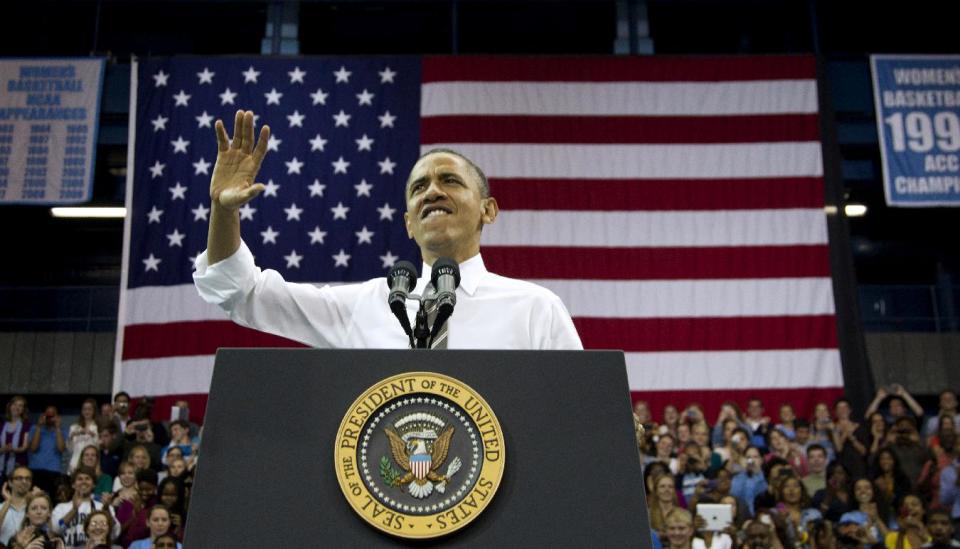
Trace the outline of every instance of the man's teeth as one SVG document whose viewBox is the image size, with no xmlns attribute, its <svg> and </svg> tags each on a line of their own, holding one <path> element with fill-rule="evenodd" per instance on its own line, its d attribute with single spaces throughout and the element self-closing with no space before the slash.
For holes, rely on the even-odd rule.
<svg viewBox="0 0 960 549">
<path fill-rule="evenodd" d="M 433 217 L 437 215 L 448 215 L 448 212 L 447 212 L 443 210 L 432 210 L 424 217 L 426 218 Z"/>
</svg>

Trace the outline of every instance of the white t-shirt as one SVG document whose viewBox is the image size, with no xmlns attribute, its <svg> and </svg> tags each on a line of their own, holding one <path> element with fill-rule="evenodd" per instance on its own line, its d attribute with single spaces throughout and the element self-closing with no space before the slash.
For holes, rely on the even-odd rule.
<svg viewBox="0 0 960 549">
<path fill-rule="evenodd" d="M 703 538 L 694 538 L 691 545 L 692 549 L 732 549 L 733 545 L 732 539 L 725 533 L 715 533 L 710 546 L 708 547 Z"/>
<path fill-rule="evenodd" d="M 84 521 L 91 512 L 91 500 L 85 500 L 79 507 L 78 511 L 69 523 L 62 523 L 63 519 L 71 510 L 73 506 L 72 501 L 59 504 L 53 509 L 51 520 L 53 527 L 53 532 L 63 537 L 67 549 L 84 549 L 86 542 L 86 535 L 83 528 Z M 120 533 L 120 525 L 117 521 L 112 508 L 108 505 L 107 508 L 114 520 L 113 537 L 116 538 Z M 93 501 L 93 509 L 103 509 L 104 505 L 100 502 Z"/>
<path fill-rule="evenodd" d="M 19 511 L 11 505 L 8 510 L 4 518 L 3 523 L 0 527 L 0 543 L 9 545 L 9 541 L 19 530 L 23 519 L 25 515 L 26 507 L 25 502 L 23 506 Z"/>
</svg>

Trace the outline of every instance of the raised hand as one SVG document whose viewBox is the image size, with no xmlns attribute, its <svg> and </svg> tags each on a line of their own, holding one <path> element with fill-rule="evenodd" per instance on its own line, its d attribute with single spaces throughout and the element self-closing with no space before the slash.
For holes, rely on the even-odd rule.
<svg viewBox="0 0 960 549">
<path fill-rule="evenodd" d="M 210 194 L 212 203 L 230 210 L 236 210 L 251 200 L 263 191 L 265 186 L 254 182 L 266 153 L 270 130 L 268 126 L 263 126 L 260 131 L 259 139 L 255 142 L 254 137 L 254 112 L 241 110 L 236 113 L 233 140 L 229 139 L 222 120 L 217 120 L 215 125 L 218 147 L 218 154 L 211 181 Z"/>
</svg>

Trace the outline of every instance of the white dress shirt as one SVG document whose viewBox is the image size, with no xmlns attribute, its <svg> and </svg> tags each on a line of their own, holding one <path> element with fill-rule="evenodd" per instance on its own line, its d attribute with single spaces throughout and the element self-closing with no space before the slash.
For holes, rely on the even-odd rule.
<svg viewBox="0 0 960 549">
<path fill-rule="evenodd" d="M 193 277 L 201 298 L 225 310 L 233 321 L 241 325 L 295 340 L 314 347 L 333 348 L 409 348 L 408 338 L 387 304 L 389 289 L 385 278 L 377 278 L 362 283 L 320 287 L 310 284 L 286 282 L 277 271 L 258 269 L 247 246 L 242 244 L 233 256 L 208 266 L 206 251 L 198 256 Z M 582 349 L 581 342 L 568 312 L 559 298 L 547 289 L 528 282 L 504 277 L 488 272 L 479 254 L 460 264 L 461 283 L 456 292 L 457 302 L 454 312 L 448 321 L 448 349 L 500 349 L 571 350 Z M 430 278 L 431 268 L 424 264 L 414 293 L 422 294 Z M 416 301 L 408 300 L 407 311 L 413 325 L 418 306 Z"/>
</svg>

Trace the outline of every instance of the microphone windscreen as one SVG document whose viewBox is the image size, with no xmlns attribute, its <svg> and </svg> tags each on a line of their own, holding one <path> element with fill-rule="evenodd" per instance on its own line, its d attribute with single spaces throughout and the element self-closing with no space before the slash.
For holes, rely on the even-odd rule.
<svg viewBox="0 0 960 549">
<path fill-rule="evenodd" d="M 387 280 L 389 288 L 394 288 L 396 279 L 399 278 L 403 278 L 407 280 L 407 286 L 408 290 L 412 290 L 416 286 L 416 282 L 418 277 L 417 271 L 414 265 L 408 261 L 399 261 L 390 270 L 387 276 Z"/>
<path fill-rule="evenodd" d="M 439 277 L 446 274 L 452 275 L 454 278 L 454 288 L 458 287 L 460 283 L 460 273 L 458 264 L 451 258 L 442 257 L 437 259 L 432 266 L 431 277 L 431 281 L 436 288 L 437 286 Z"/>
</svg>

